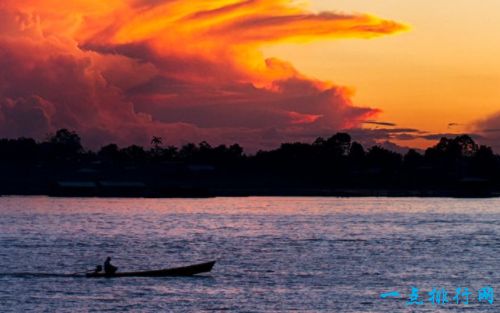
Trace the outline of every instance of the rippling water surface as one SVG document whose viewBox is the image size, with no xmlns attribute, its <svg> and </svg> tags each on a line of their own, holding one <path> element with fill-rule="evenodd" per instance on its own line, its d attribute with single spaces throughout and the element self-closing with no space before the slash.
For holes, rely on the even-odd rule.
<svg viewBox="0 0 500 313">
<path fill-rule="evenodd" d="M 0 312 L 220 312 L 500 312 L 500 298 L 492 304 L 477 302 L 477 290 L 489 284 L 500 295 L 500 199 L 466 200 L 462 199 L 364 198 L 223 198 L 198 200 L 154 199 L 62 199 L 39 197 L 0 197 Z M 110 254 L 121 270 L 155 269 L 218 260 L 212 272 L 200 277 L 176 278 L 136 278 L 90 279 L 68 275 L 94 267 Z M 430 302 L 418 307 L 406 305 L 412 286 L 421 288 L 421 298 L 428 299 L 427 292 L 436 287 L 449 289 L 449 304 L 434 307 Z M 450 304 L 456 287 L 469 287 L 472 294 L 469 306 Z M 401 297 L 393 299 L 380 299 L 381 292 L 401 291 Z"/>
</svg>

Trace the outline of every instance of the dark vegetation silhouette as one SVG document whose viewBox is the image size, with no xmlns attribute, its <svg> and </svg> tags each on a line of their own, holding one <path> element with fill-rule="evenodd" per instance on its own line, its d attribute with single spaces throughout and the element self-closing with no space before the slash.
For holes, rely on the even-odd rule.
<svg viewBox="0 0 500 313">
<path fill-rule="evenodd" d="M 355 141 L 346 133 L 338 133 L 328 138 L 318 138 L 312 143 L 285 143 L 275 150 L 260 151 L 253 155 L 246 155 L 239 144 L 212 146 L 205 141 L 198 144 L 189 143 L 179 148 L 165 144 L 161 137 L 152 137 L 150 149 L 135 145 L 121 148 L 115 144 L 105 145 L 96 152 L 83 149 L 79 134 L 62 128 L 41 143 L 29 138 L 9 139 L 0 139 L 0 194 L 34 194 L 61 196 L 133 196 L 156 197 L 187 197 L 269 195 L 379 196 L 453 196 L 468 197 L 500 195 L 500 157 L 494 153 L 490 147 L 479 145 L 468 135 L 442 139 L 423 153 L 411 149 L 403 155 L 376 145 L 367 149 Z"/>
</svg>

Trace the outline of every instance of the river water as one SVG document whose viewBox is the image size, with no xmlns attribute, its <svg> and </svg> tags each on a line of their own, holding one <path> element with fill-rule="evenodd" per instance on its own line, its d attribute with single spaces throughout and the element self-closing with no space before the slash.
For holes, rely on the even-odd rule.
<svg viewBox="0 0 500 313">
<path fill-rule="evenodd" d="M 22 197 L 1 197 L 0 202 L 0 312 L 334 312 L 500 312 L 500 298 L 488 303 L 490 290 L 500 294 L 500 199 L 388 198 L 228 198 L 202 199 L 121 199 Z M 212 272 L 198 277 L 89 279 L 73 274 L 87 270 L 102 262 L 108 255 L 113 257 L 113 263 L 123 271 L 172 267 L 217 260 Z M 434 289 L 447 291 L 447 303 L 433 303 L 429 293 Z M 465 304 L 465 294 L 460 294 L 458 305 L 454 299 L 457 288 L 469 288 L 469 304 Z M 410 302 L 412 287 L 417 288 L 421 306 Z M 381 297 L 386 292 L 399 292 L 399 296 Z"/>
</svg>

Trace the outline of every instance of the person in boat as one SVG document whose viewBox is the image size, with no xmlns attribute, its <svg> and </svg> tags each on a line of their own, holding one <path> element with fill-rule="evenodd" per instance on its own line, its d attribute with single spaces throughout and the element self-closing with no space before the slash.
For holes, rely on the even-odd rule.
<svg viewBox="0 0 500 313">
<path fill-rule="evenodd" d="M 118 268 L 118 267 L 115 266 L 111 264 L 111 257 L 107 257 L 106 261 L 104 263 L 104 270 L 106 274 L 110 275 L 115 274 Z"/>
<path fill-rule="evenodd" d="M 97 274 L 101 272 L 103 269 L 104 268 L 100 265 L 99 266 L 98 264 L 94 270 L 93 274 Z"/>
</svg>

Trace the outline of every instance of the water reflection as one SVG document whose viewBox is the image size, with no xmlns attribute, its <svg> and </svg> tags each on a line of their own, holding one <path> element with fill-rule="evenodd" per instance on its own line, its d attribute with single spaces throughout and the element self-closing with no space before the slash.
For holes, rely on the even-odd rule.
<svg viewBox="0 0 500 313">
<path fill-rule="evenodd" d="M 240 311 L 361 312 L 410 312 L 404 305 L 405 301 L 379 302 L 378 294 L 387 288 L 405 290 L 414 285 L 427 289 L 437 285 L 448 287 L 466 285 L 477 288 L 487 283 L 499 288 L 498 260 L 500 255 L 500 200 L 349 198 L 228 198 L 191 200 L 187 199 L 59 199 L 39 197 L 0 197 L 0 268 L 0 311 L 8 312 L 10 308 L 23 309 L 82 311 L 218 311 L 223 310 Z M 217 263 L 209 278 L 183 278 L 96 280 L 60 276 L 88 269 L 100 264 L 107 255 L 112 255 L 114 263 L 125 271 L 171 267 L 218 259 Z M 479 312 L 498 312 L 498 305 L 488 306 L 472 306 L 468 309 Z M 10 275 L 11 273 L 49 273 L 57 276 L 36 277 Z M 447 308 L 426 308 L 435 312 L 457 312 L 464 309 L 451 306 Z"/>
</svg>

